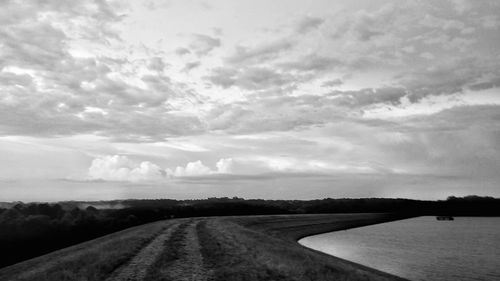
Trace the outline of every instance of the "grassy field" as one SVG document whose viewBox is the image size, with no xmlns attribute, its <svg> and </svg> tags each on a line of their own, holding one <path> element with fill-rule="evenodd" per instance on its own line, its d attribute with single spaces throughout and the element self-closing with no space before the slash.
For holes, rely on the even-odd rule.
<svg viewBox="0 0 500 281">
<path fill-rule="evenodd" d="M 299 238 L 314 234 L 399 219 L 395 216 L 384 214 L 330 214 L 326 215 L 287 215 L 174 219 L 136 227 L 29 260 L 0 270 L 0 280 L 153 280 L 212 280 L 216 281 L 241 280 L 404 280 L 397 277 L 303 247 L 296 242 Z"/>
</svg>

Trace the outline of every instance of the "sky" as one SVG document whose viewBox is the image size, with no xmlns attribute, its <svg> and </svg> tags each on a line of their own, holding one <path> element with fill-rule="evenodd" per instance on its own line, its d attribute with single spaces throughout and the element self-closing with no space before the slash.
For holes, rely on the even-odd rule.
<svg viewBox="0 0 500 281">
<path fill-rule="evenodd" d="M 402 1 L 361 0 L 337 1 L 257 0 L 234 1 L 164 0 L 127 1 L 101 0 L 77 1 L 38 0 L 34 1 L 0 0 L 0 201 L 102 200 L 132 198 L 204 198 L 216 196 L 274 199 L 301 199 L 357 197 L 394 197 L 424 199 L 444 199 L 449 196 L 479 195 L 500 196 L 500 1 L 450 0 Z"/>
</svg>

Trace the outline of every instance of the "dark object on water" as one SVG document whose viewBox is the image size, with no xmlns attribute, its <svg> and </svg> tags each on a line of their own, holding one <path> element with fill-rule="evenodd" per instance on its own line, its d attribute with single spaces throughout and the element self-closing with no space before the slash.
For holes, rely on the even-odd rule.
<svg viewBox="0 0 500 281">
<path fill-rule="evenodd" d="M 439 220 L 446 220 L 451 221 L 455 219 L 451 216 L 436 216 L 436 219 Z"/>
</svg>

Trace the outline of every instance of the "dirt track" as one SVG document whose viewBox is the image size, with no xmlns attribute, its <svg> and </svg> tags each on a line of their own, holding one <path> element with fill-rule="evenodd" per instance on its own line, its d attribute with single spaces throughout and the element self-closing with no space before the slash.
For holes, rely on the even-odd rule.
<svg viewBox="0 0 500 281">
<path fill-rule="evenodd" d="M 198 220 L 189 223 L 183 233 L 180 252 L 179 259 L 176 260 L 169 266 L 165 270 L 170 280 L 187 281 L 204 281 L 209 280 L 210 271 L 205 268 L 202 255 L 200 249 L 199 241 L 196 227 L 199 222 Z"/>
<path fill-rule="evenodd" d="M 147 245 L 127 263 L 115 270 L 107 281 L 139 281 L 151 279 L 147 278 L 148 270 L 153 267 L 154 271 L 154 264 L 160 258 L 160 254 L 166 249 L 168 249 L 168 244 L 176 244 L 176 258 L 165 267 L 160 269 L 159 276 L 163 279 L 181 281 L 204 281 L 209 280 L 210 271 L 205 269 L 202 255 L 200 251 L 200 247 L 196 227 L 200 220 L 192 220 L 182 223 L 176 224 L 168 228 L 161 233 Z M 175 239 L 176 242 L 170 241 Z"/>
<path fill-rule="evenodd" d="M 134 256 L 130 262 L 118 268 L 107 281 L 122 281 L 143 280 L 145 277 L 148 269 L 156 260 L 159 255 L 163 249 L 164 244 L 168 241 L 172 233 L 179 225 L 174 225 L 164 230 L 162 233 L 161 233 L 146 246 L 135 256 Z"/>
</svg>

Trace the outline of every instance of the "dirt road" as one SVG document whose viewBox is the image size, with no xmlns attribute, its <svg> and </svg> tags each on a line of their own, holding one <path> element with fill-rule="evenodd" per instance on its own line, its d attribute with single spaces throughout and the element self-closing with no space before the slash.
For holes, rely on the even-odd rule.
<svg viewBox="0 0 500 281">
<path fill-rule="evenodd" d="M 159 279 L 164 280 L 189 281 L 209 281 L 210 271 L 205 268 L 202 255 L 200 249 L 199 241 L 196 229 L 199 220 L 195 219 L 174 225 L 166 229 L 147 245 L 128 262 L 116 270 L 107 281 L 138 281 Z M 164 251 L 171 251 L 176 253 L 164 253 Z"/>
<path fill-rule="evenodd" d="M 111 276 L 107 281 L 127 281 L 144 280 L 148 269 L 156 260 L 163 249 L 164 244 L 168 241 L 172 233 L 179 225 L 174 225 L 164 230 L 162 233 L 161 233 L 151 242 L 142 249 L 129 263 L 125 264 L 117 269 Z"/>
</svg>

